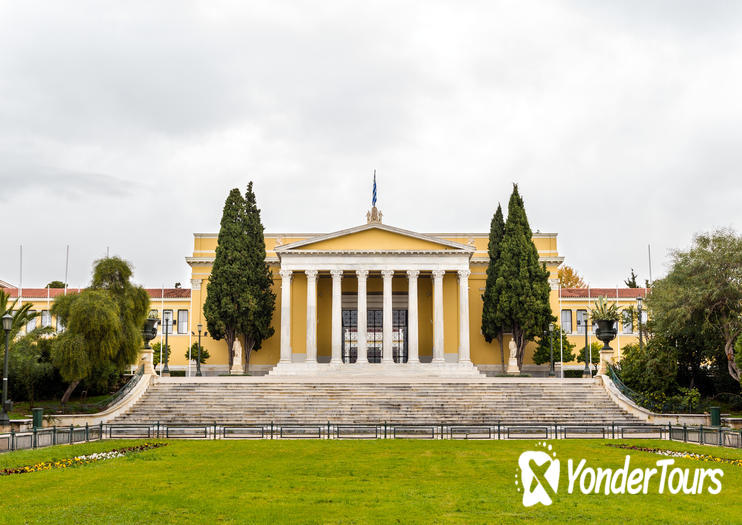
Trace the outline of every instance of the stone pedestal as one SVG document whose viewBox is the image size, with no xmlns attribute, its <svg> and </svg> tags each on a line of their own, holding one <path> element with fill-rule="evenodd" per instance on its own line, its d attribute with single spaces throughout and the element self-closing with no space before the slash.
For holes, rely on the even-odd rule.
<svg viewBox="0 0 742 525">
<path fill-rule="evenodd" d="M 153 350 L 150 348 L 146 348 L 141 350 L 141 363 L 143 366 L 143 374 L 156 374 L 153 365 Z"/>
<path fill-rule="evenodd" d="M 520 370 L 518 367 L 517 358 L 513 357 L 509 359 L 506 373 L 509 375 L 518 375 L 520 374 Z"/>
<path fill-rule="evenodd" d="M 608 373 L 608 366 L 611 362 L 613 357 L 613 350 L 609 348 L 610 349 L 600 349 L 600 359 L 598 371 L 598 375 L 604 375 Z"/>
</svg>

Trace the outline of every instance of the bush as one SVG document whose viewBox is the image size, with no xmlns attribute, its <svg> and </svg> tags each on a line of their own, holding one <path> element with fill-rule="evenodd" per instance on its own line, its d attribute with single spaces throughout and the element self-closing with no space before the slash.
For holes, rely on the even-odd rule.
<svg viewBox="0 0 742 525">
<path fill-rule="evenodd" d="M 169 344 L 164 345 L 159 342 L 152 345 L 153 355 L 153 366 L 157 366 L 160 362 L 160 358 L 161 348 L 162 346 L 162 353 L 163 361 L 167 360 L 169 363 L 170 351 L 171 349 Z"/>
<path fill-rule="evenodd" d="M 666 345 L 659 344 L 655 339 L 651 339 L 641 350 L 638 345 L 634 344 L 623 346 L 622 358 L 619 364 L 619 373 L 621 380 L 630 388 L 641 393 L 654 393 L 668 395 L 678 392 L 677 375 L 677 358 L 674 350 Z"/>
<path fill-rule="evenodd" d="M 198 360 L 198 349 L 199 345 L 198 342 L 194 342 L 191 347 L 190 352 L 190 356 L 191 360 L 196 361 Z M 201 364 L 204 364 L 210 356 L 208 350 L 201 344 L 201 361 L 200 359 Z M 187 360 L 189 357 L 189 352 L 185 351 L 185 356 Z"/>
</svg>

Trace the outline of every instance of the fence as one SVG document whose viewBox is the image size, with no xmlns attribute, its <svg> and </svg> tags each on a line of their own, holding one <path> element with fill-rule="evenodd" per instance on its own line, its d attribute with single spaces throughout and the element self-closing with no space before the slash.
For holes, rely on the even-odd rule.
<svg viewBox="0 0 742 525">
<path fill-rule="evenodd" d="M 50 427 L 31 431 L 0 434 L 0 452 L 37 448 L 61 444 L 70 444 L 109 439 L 243 439 L 360 439 L 499 440 L 536 439 L 664 439 L 700 444 L 742 448 L 742 431 L 715 427 L 693 427 L 668 425 L 628 424 L 517 424 L 501 422 L 490 423 L 452 424 L 431 423 L 427 424 L 392 423 L 346 424 L 329 422 L 308 424 L 284 423 L 244 424 L 237 423 L 177 424 L 156 422 L 149 424 L 102 424 L 91 426 Z"/>
</svg>

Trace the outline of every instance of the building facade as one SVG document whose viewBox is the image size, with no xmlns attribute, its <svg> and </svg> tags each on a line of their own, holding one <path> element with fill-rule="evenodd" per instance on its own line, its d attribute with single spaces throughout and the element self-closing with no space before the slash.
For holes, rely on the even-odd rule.
<svg viewBox="0 0 742 525">
<path fill-rule="evenodd" d="M 383 224 L 375 208 L 364 225 L 330 233 L 265 233 L 266 260 L 272 272 L 276 302 L 272 323 L 275 334 L 250 355 L 249 372 L 266 373 L 272 370 L 299 373 L 326 365 L 350 372 L 372 365 L 458 368 L 476 367 L 480 372 L 499 372 L 507 364 L 509 336 L 504 336 L 505 364 L 498 343 L 487 343 L 481 332 L 482 297 L 486 281 L 489 233 L 418 233 Z M 163 343 L 166 329 L 171 350 L 170 370 L 195 373 L 195 362 L 188 359 L 188 350 L 199 338 L 211 356 L 201 369 L 207 374 L 229 373 L 229 358 L 226 342 L 213 340 L 208 334 L 203 312 L 217 241 L 216 233 L 195 233 L 193 253 L 185 258 L 191 269 L 191 288 L 148 289 L 152 309 L 163 321 L 157 340 Z M 565 258 L 557 250 L 557 234 L 535 232 L 532 237 L 540 259 L 549 272 L 552 291 L 550 298 L 552 313 L 577 349 L 584 348 L 586 329 L 589 343 L 595 342 L 594 327 L 587 324 L 587 311 L 600 295 L 625 310 L 635 307 L 637 296 L 645 297 L 646 289 L 612 288 L 558 288 L 557 270 Z M 42 314 L 27 329 L 42 325 L 62 330 L 49 311 L 56 295 L 78 292 L 74 289 L 5 288 L 10 297 L 33 303 L 32 309 Z M 620 359 L 622 346 L 638 342 L 637 323 L 628 319 L 619 323 L 617 339 L 613 341 L 614 359 Z M 546 373 L 548 365 L 535 365 L 532 358 L 536 345 L 530 342 L 525 351 L 522 372 L 537 375 Z M 576 362 L 564 363 L 565 368 L 581 368 Z M 555 361 L 559 362 L 559 348 L 555 348 Z"/>
</svg>

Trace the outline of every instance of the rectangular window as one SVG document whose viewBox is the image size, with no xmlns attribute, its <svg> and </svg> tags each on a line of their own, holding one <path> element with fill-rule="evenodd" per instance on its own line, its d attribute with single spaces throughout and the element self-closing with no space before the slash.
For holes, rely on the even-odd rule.
<svg viewBox="0 0 742 525">
<path fill-rule="evenodd" d="M 178 328 L 178 334 L 186 334 L 188 330 L 188 310 L 178 310 L 177 318 Z"/>
<path fill-rule="evenodd" d="M 577 334 L 584 334 L 586 327 L 588 319 L 587 318 L 587 310 L 577 310 L 577 316 L 576 314 L 577 324 Z"/>
<path fill-rule="evenodd" d="M 622 334 L 633 334 L 633 321 L 632 317 L 631 312 L 624 310 L 622 313 Z"/>
<path fill-rule="evenodd" d="M 32 331 L 36 328 L 37 324 L 37 320 L 34 316 L 34 318 L 30 320 L 27 324 L 26 328 L 26 332 L 28 333 Z M 33 315 L 37 312 L 34 310 L 29 310 L 28 313 L 29 315 Z"/>
<path fill-rule="evenodd" d="M 163 310 L 163 317 L 162 321 L 163 325 L 163 333 L 172 334 L 173 332 L 173 310 Z"/>
<path fill-rule="evenodd" d="M 57 318 L 57 326 L 56 331 L 59 332 L 63 332 L 65 327 L 63 322 L 58 316 Z"/>
<path fill-rule="evenodd" d="M 572 333 L 572 310 L 561 310 L 561 328 L 563 332 L 568 333 Z"/>
<path fill-rule="evenodd" d="M 50 311 L 48 310 L 42 310 L 41 317 L 41 326 L 44 327 L 50 327 L 51 325 L 51 318 Z"/>
</svg>

